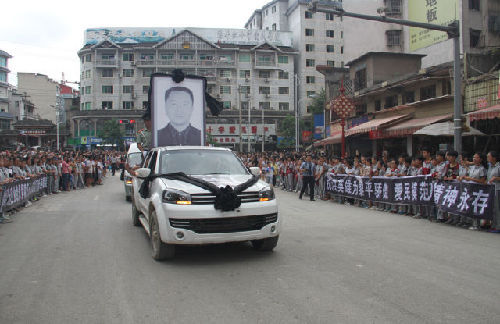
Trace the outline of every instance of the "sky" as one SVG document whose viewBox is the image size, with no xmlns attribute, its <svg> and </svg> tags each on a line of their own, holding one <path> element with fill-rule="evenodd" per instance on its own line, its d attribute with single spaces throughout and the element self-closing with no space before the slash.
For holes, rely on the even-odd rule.
<svg viewBox="0 0 500 324">
<path fill-rule="evenodd" d="M 113 0 L 107 1 L 87 0 L 83 1 L 37 0 L 15 0 L 2 2 L 2 25 L 0 29 L 0 49 L 9 53 L 13 58 L 9 60 L 9 83 L 17 85 L 16 72 L 42 73 L 57 81 L 61 80 L 63 72 L 67 81 L 79 81 L 79 59 L 76 52 L 83 46 L 84 31 L 88 28 L 105 27 L 196 27 L 219 28 L 242 28 L 255 9 L 259 8 L 272 0 L 218 0 L 206 1 L 202 0 L 162 1 Z"/>
</svg>

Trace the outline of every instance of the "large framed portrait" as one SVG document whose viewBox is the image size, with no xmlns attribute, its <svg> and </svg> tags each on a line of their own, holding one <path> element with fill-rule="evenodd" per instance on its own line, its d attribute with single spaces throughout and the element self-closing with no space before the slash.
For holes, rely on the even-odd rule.
<svg viewBox="0 0 500 324">
<path fill-rule="evenodd" d="M 205 79 L 200 77 L 188 76 L 180 83 L 176 83 L 173 79 L 172 75 L 166 74 L 153 74 L 151 78 L 151 89 L 150 102 L 152 126 L 152 143 L 153 147 L 182 145 L 205 146 Z"/>
</svg>

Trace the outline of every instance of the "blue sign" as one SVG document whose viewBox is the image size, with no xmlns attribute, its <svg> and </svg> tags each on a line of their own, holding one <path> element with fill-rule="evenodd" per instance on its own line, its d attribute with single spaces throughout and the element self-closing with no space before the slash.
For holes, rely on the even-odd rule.
<svg viewBox="0 0 500 324">
<path fill-rule="evenodd" d="M 314 131 L 313 138 L 315 139 L 319 139 L 323 138 L 324 122 L 324 114 L 314 114 L 313 119 L 314 117 Z"/>
<path fill-rule="evenodd" d="M 87 140 L 87 144 L 101 144 L 102 142 L 102 138 L 92 137 L 88 137 Z"/>
</svg>

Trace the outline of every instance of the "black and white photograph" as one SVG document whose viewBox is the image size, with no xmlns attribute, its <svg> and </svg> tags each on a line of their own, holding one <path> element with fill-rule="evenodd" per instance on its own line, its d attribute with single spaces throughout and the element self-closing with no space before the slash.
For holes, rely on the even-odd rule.
<svg viewBox="0 0 500 324">
<path fill-rule="evenodd" d="M 154 147 L 161 146 L 187 145 L 197 146 L 204 145 L 204 80 L 200 78 L 196 78 L 186 77 L 181 83 L 175 83 L 171 75 L 154 75 L 151 82 L 152 90 L 151 96 L 152 128 L 152 139 Z"/>
</svg>

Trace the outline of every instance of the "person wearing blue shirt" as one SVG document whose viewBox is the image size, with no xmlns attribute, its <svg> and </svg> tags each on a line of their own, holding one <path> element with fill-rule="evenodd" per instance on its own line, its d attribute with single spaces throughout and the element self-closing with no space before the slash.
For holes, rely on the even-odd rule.
<svg viewBox="0 0 500 324">
<path fill-rule="evenodd" d="M 300 171 L 302 175 L 303 183 L 301 191 L 298 199 L 302 199 L 302 195 L 303 195 L 307 187 L 309 187 L 309 193 L 311 202 L 312 201 L 314 201 L 314 183 L 315 185 L 314 176 L 315 165 L 312 161 L 312 158 L 310 154 L 308 154 L 305 162 L 303 162 L 300 168 Z"/>
</svg>

